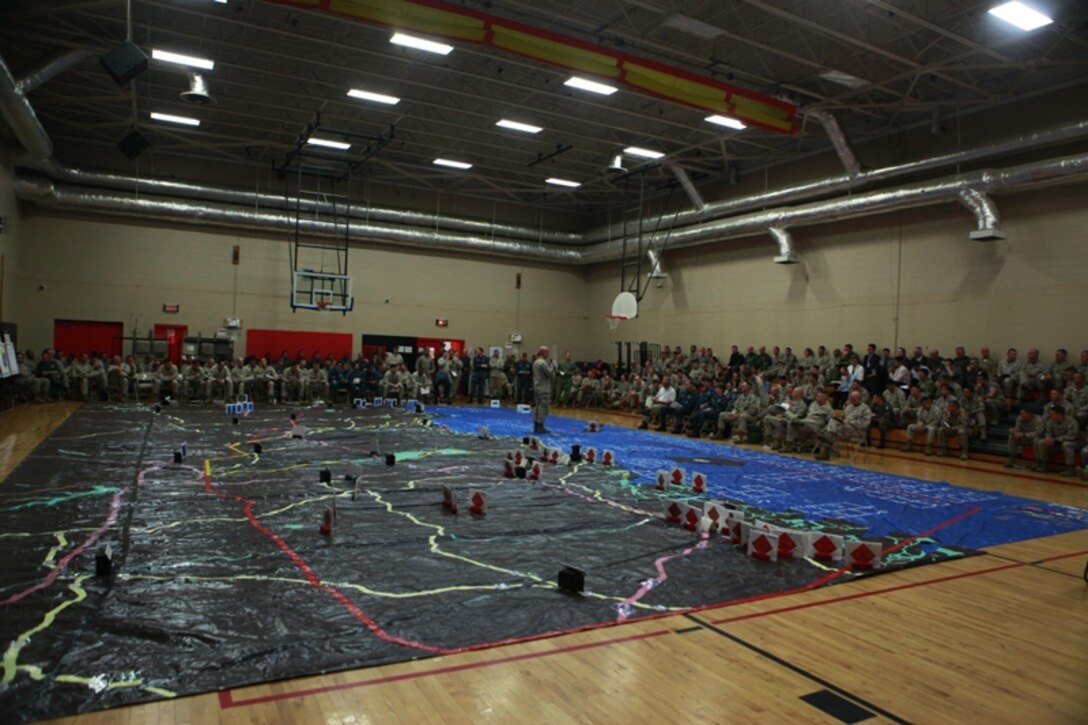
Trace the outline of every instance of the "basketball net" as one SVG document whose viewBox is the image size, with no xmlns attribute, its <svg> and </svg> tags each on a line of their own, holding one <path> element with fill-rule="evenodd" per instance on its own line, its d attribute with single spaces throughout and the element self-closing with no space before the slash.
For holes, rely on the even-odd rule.
<svg viewBox="0 0 1088 725">
<path fill-rule="evenodd" d="M 619 325 L 621 321 L 625 321 L 629 319 L 626 315 L 606 315 L 606 319 L 610 330 L 614 331 L 618 330 Z"/>
<path fill-rule="evenodd" d="M 330 309 L 331 302 L 325 300 L 321 300 L 317 302 L 318 306 L 318 311 L 322 317 L 330 317 Z"/>
</svg>

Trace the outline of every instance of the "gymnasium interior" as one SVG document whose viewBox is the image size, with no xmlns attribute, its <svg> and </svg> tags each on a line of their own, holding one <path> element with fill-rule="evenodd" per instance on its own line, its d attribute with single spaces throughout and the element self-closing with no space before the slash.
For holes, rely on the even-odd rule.
<svg viewBox="0 0 1088 725">
<path fill-rule="evenodd" d="M 0 12 L 0 721 L 71 723 L 708 722 L 1083 723 L 1088 715 L 1088 261 L 1088 5 L 1080 0 L 456 0 L 7 0 Z"/>
</svg>

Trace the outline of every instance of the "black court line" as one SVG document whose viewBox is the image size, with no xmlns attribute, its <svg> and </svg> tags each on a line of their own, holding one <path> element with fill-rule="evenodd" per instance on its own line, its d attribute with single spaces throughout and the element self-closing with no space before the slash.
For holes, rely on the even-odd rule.
<svg viewBox="0 0 1088 725">
<path fill-rule="evenodd" d="M 1048 572 L 1072 577 L 1078 579 L 1083 578 L 1081 574 L 1054 569 L 1043 565 L 1046 560 L 1032 562 L 1020 560 L 1006 556 L 992 553 L 987 551 L 986 554 L 995 558 L 1017 563 L 1032 567 L 1032 568 Z"/>
<path fill-rule="evenodd" d="M 818 684 L 824 688 L 896 723 L 903 725 L 909 725 L 910 721 L 897 716 L 838 686 L 794 664 L 705 621 L 687 612 L 683 616 L 700 625 L 772 661 Z"/>
<path fill-rule="evenodd" d="M 703 626 L 694 626 L 690 627 L 673 630 L 675 634 L 686 634 L 694 632 L 703 630 Z"/>
</svg>

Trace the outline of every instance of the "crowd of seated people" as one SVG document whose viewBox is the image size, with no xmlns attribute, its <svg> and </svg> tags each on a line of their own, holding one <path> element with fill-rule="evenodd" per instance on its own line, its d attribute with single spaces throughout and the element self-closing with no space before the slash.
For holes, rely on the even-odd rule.
<svg viewBox="0 0 1088 725">
<path fill-rule="evenodd" d="M 947 456 L 950 442 L 958 442 L 960 458 L 967 458 L 972 441 L 983 441 L 1005 413 L 1022 411 L 1009 437 L 1007 466 L 1016 466 L 1025 446 L 1034 446 L 1036 470 L 1047 470 L 1052 454 L 1060 454 L 1062 475 L 1074 475 L 1076 457 L 1088 458 L 1084 432 L 1088 422 L 1088 349 L 1072 361 L 1065 350 L 1057 350 L 1052 361 L 1044 362 L 1034 347 L 1022 361 L 1013 348 L 999 361 L 984 347 L 973 357 L 959 346 L 952 357 L 943 357 L 937 349 L 878 349 L 872 343 L 861 353 L 848 344 L 837 350 L 804 348 L 799 357 L 789 348 L 739 350 L 735 345 L 723 360 L 709 348 L 662 348 L 661 353 L 633 371 L 601 364 L 571 366 L 568 382 L 559 384 L 558 404 L 632 411 L 643 415 L 640 427 L 743 441 L 761 440 L 775 450 L 810 450 L 823 459 L 845 440 L 867 444 L 875 437 L 877 449 L 886 446 L 891 429 L 906 430 L 906 452 L 922 446 L 926 455 Z"/>
<path fill-rule="evenodd" d="M 229 360 L 201 359 L 182 355 L 179 365 L 167 360 L 110 357 L 95 354 L 69 355 L 46 348 L 37 358 L 31 350 L 18 353 L 19 371 L 15 383 L 21 399 L 33 402 L 67 399 L 89 401 L 102 400 L 164 402 L 234 402 L 244 399 L 273 403 L 280 402 L 314 403 L 319 400 L 330 402 L 380 397 L 401 400 L 418 399 L 433 393 L 432 373 L 424 361 L 416 365 L 423 373 L 408 370 L 401 356 L 341 357 L 282 353 L 277 359 L 269 354 Z"/>
<path fill-rule="evenodd" d="M 1027 445 L 1035 449 L 1036 469 L 1045 470 L 1051 455 L 1060 453 L 1064 474 L 1072 475 L 1077 454 L 1085 462 L 1084 431 L 1088 424 L 1088 349 L 1073 361 L 1062 348 L 1047 363 L 1033 347 L 1022 360 L 1014 348 L 999 360 L 985 347 L 972 357 L 961 346 L 948 358 L 935 349 L 879 349 L 872 343 L 861 353 L 848 344 L 830 351 L 824 346 L 795 353 L 791 348 L 732 350 L 722 359 L 711 348 L 668 346 L 632 370 L 603 362 L 576 363 L 568 351 L 558 363 L 553 404 L 631 412 L 643 416 L 642 426 L 741 441 L 761 439 L 773 449 L 810 450 L 824 458 L 843 440 L 876 437 L 878 449 L 886 446 L 890 430 L 906 430 L 905 452 L 921 446 L 927 455 L 946 455 L 950 441 L 958 441 L 961 458 L 1008 412 L 1019 412 L 1008 439 L 1008 467 L 1016 466 Z M 233 401 L 243 398 L 273 402 L 390 398 L 449 403 L 462 396 L 475 403 L 497 398 L 525 404 L 532 400 L 532 366 L 527 353 L 504 355 L 477 347 L 459 355 L 447 350 L 436 358 L 420 354 L 410 370 L 399 353 L 354 358 L 283 353 L 221 362 L 182 357 L 181 364 L 145 359 L 65 354 L 46 349 L 36 358 L 31 350 L 19 354 L 18 387 L 24 400 L 79 399 Z"/>
</svg>

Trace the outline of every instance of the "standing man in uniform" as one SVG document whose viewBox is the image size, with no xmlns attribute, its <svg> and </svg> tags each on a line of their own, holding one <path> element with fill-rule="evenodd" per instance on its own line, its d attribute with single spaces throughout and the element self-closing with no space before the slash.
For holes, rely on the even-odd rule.
<svg viewBox="0 0 1088 725">
<path fill-rule="evenodd" d="M 533 377 L 534 409 L 534 434 L 551 433 L 543 426 L 549 411 L 554 381 L 556 377 L 556 367 L 550 359 L 548 347 L 541 346 L 538 351 L 532 367 Z"/>
<path fill-rule="evenodd" d="M 556 391 L 556 400 L 559 405 L 563 406 L 568 404 L 568 400 L 571 394 L 572 378 L 576 370 L 576 365 L 572 359 L 571 352 L 567 351 L 558 366 L 558 377 Z"/>
</svg>

